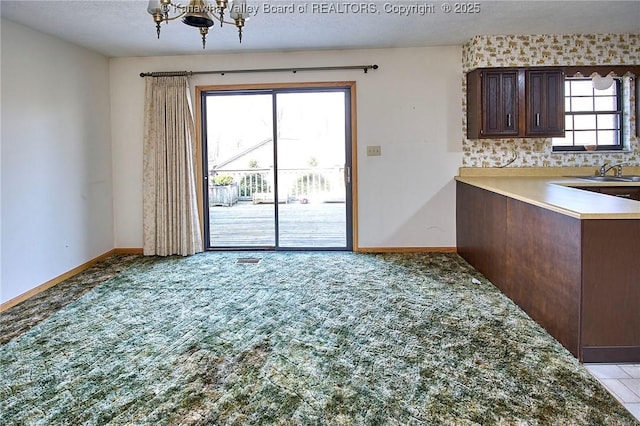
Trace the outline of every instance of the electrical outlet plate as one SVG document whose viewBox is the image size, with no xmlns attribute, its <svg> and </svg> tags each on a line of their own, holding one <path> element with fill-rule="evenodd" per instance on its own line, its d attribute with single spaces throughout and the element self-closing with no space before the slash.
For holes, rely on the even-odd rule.
<svg viewBox="0 0 640 426">
<path fill-rule="evenodd" d="M 381 146 L 367 146 L 367 156 L 381 156 Z"/>
</svg>

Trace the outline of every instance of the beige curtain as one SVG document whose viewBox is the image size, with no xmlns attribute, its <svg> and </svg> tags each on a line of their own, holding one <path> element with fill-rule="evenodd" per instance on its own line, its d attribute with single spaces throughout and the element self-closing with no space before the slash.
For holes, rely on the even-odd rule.
<svg viewBox="0 0 640 426">
<path fill-rule="evenodd" d="M 144 254 L 165 256 L 177 254 L 186 256 L 202 251 L 202 238 L 200 228 L 197 202 L 195 170 L 195 127 L 192 115 L 187 77 L 146 77 L 145 100 L 145 119 L 143 179 L 143 220 Z"/>
</svg>

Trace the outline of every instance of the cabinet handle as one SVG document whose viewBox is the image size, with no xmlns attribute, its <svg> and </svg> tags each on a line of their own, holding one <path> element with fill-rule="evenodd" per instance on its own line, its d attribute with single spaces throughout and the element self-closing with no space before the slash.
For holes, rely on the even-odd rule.
<svg viewBox="0 0 640 426">
<path fill-rule="evenodd" d="M 507 114 L 507 127 L 511 127 L 511 114 Z"/>
<path fill-rule="evenodd" d="M 541 114 L 537 113 L 535 115 L 535 126 L 540 126 L 540 115 Z"/>
</svg>

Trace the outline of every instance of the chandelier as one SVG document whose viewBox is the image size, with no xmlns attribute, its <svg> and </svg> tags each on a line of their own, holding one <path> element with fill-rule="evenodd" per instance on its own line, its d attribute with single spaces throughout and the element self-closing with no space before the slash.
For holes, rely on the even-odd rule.
<svg viewBox="0 0 640 426">
<path fill-rule="evenodd" d="M 206 37 L 210 28 L 215 24 L 214 19 L 219 22 L 221 27 L 225 24 L 233 24 L 238 29 L 239 41 L 242 42 L 242 31 L 245 23 L 247 12 L 246 0 L 233 0 L 232 4 L 229 8 L 229 14 L 232 21 L 225 21 L 225 11 L 228 7 L 229 0 L 215 0 L 215 6 L 208 1 L 204 0 L 190 0 L 188 6 L 183 6 L 170 0 L 149 0 L 147 11 L 151 14 L 156 25 L 158 39 L 160 38 L 161 24 L 180 18 L 184 24 L 198 28 L 202 37 L 202 45 L 204 50 L 206 46 Z"/>
</svg>

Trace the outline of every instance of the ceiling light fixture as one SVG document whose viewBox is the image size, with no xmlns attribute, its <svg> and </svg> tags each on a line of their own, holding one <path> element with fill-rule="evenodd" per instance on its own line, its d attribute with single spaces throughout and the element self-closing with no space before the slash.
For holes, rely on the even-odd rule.
<svg viewBox="0 0 640 426">
<path fill-rule="evenodd" d="M 246 0 L 233 0 L 232 4 L 229 8 L 229 14 L 233 22 L 225 20 L 224 14 L 229 2 L 228 0 L 215 0 L 215 7 L 209 1 L 203 0 L 190 0 L 188 6 L 183 6 L 170 0 L 149 0 L 147 11 L 151 14 L 156 25 L 158 39 L 160 38 L 161 24 L 180 18 L 184 24 L 198 28 L 202 37 L 202 45 L 204 50 L 206 43 L 206 37 L 210 28 L 215 24 L 214 19 L 219 22 L 221 27 L 224 24 L 233 24 L 238 30 L 240 44 L 242 41 L 242 32 L 247 16 L 247 9 Z"/>
</svg>

